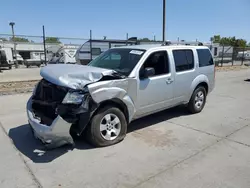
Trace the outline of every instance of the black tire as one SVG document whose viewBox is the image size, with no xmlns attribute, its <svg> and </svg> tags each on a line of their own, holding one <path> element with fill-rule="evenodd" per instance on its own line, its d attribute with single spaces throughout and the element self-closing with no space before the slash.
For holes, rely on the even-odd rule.
<svg viewBox="0 0 250 188">
<path fill-rule="evenodd" d="M 26 65 L 26 68 L 29 68 L 29 65 Z"/>
<path fill-rule="evenodd" d="M 122 111 L 118 108 L 111 106 L 107 106 L 102 108 L 94 115 L 94 116 L 92 119 L 85 132 L 85 135 L 88 142 L 92 145 L 96 147 L 103 147 L 113 145 L 121 141 L 125 138 L 127 131 L 127 122 L 125 117 Z M 102 137 L 100 130 L 100 125 L 101 121 L 105 115 L 110 114 L 108 113 L 116 115 L 119 118 L 121 126 L 121 130 L 118 136 L 113 140 L 107 140 Z"/>
<path fill-rule="evenodd" d="M 13 69 L 12 68 L 12 66 L 9 66 L 9 70 Z"/>
<path fill-rule="evenodd" d="M 207 93 L 205 88 L 202 86 L 198 86 L 193 93 L 191 98 L 188 104 L 188 108 L 189 112 L 194 113 L 192 114 L 199 113 L 203 110 L 204 106 L 205 106 Z M 201 106 L 199 107 L 198 108 L 195 104 L 195 99 L 196 95 L 200 92 L 202 92 L 204 96 L 203 102 Z"/>
</svg>

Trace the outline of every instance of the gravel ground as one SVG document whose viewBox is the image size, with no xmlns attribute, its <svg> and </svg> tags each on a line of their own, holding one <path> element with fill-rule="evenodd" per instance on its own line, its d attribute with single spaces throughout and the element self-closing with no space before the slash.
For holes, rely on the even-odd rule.
<svg viewBox="0 0 250 188">
<path fill-rule="evenodd" d="M 0 96 L 3 95 L 7 95 L 19 93 L 23 93 L 32 92 L 33 88 L 34 88 L 38 81 L 39 80 L 32 80 L 28 81 L 22 81 L 6 82 L 0 82 Z"/>
</svg>

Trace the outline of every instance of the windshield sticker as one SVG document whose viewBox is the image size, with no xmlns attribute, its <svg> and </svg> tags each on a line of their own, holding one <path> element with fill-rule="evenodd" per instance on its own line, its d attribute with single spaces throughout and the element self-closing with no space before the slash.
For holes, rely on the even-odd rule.
<svg viewBox="0 0 250 188">
<path fill-rule="evenodd" d="M 131 50 L 130 53 L 133 54 L 139 55 L 143 54 L 143 51 L 135 50 Z"/>
</svg>

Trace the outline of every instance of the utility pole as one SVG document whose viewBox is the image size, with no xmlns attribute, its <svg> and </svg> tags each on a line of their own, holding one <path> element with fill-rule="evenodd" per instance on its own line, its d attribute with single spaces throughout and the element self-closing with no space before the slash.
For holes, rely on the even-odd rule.
<svg viewBox="0 0 250 188">
<path fill-rule="evenodd" d="M 166 41 L 165 36 L 166 38 L 165 33 L 165 28 L 166 20 L 165 22 L 166 18 L 166 0 L 163 0 L 163 22 L 162 35 L 162 39 L 164 43 Z"/>
<path fill-rule="evenodd" d="M 46 52 L 46 43 L 45 30 L 44 25 L 43 27 L 43 38 L 44 52 L 44 57 L 45 59 L 44 64 L 47 65 L 47 61 Z"/>
<path fill-rule="evenodd" d="M 129 37 L 128 33 L 126 33 L 126 45 L 128 45 L 128 37 Z"/>
<path fill-rule="evenodd" d="M 90 30 L 90 58 L 92 62 L 92 30 Z"/>
<path fill-rule="evenodd" d="M 14 27 L 15 23 L 14 22 L 10 22 L 9 25 L 11 26 L 12 32 L 12 40 L 14 44 L 14 54 L 13 58 L 14 60 L 15 68 L 18 68 L 17 56 L 16 51 L 16 45 L 15 38 Z"/>
</svg>

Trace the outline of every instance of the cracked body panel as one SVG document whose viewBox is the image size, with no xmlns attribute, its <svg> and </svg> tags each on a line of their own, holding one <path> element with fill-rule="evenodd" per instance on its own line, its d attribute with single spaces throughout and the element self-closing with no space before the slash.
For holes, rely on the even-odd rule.
<svg viewBox="0 0 250 188">
<path fill-rule="evenodd" d="M 62 117 L 58 116 L 56 118 L 52 123 L 51 126 L 48 126 L 40 123 L 38 119 L 34 118 L 33 113 L 31 101 L 31 99 L 30 98 L 27 104 L 27 114 L 29 123 L 34 131 L 34 135 L 37 139 L 38 138 L 50 148 L 58 147 L 65 144 L 74 144 L 74 143 L 73 139 L 69 133 L 69 131 L 71 124 L 62 119 Z"/>
<path fill-rule="evenodd" d="M 105 81 L 94 83 L 89 85 L 88 88 L 89 91 L 91 96 L 96 103 L 100 103 L 104 101 L 115 99 L 119 99 L 120 100 L 125 104 L 128 111 L 128 118 L 129 122 L 131 122 L 134 116 L 136 111 L 135 109 L 134 100 L 129 96 L 136 96 L 136 88 L 133 88 L 135 89 L 130 91 L 133 92 L 128 94 L 128 88 L 129 84 L 132 84 L 129 82 L 136 82 L 136 80 L 132 79 L 121 79 L 119 80 L 115 80 Z"/>
<path fill-rule="evenodd" d="M 132 92 L 129 96 L 127 92 L 129 84 L 136 81 L 135 79 L 127 78 L 122 78 L 116 75 L 113 75 L 113 71 L 93 67 L 89 67 L 82 69 L 83 66 L 79 66 L 79 69 L 84 70 L 89 69 L 87 73 L 76 72 L 76 74 L 71 73 L 71 69 L 78 69 L 78 66 L 73 68 L 72 65 L 67 66 L 66 70 L 62 67 L 63 70 L 59 71 L 60 65 L 51 65 L 40 70 L 44 79 L 40 83 L 40 90 L 36 88 L 33 94 L 27 104 L 27 114 L 29 123 L 34 131 L 35 138 L 38 138 L 50 148 L 54 148 L 66 144 L 75 144 L 70 132 L 72 126 L 77 135 L 81 134 L 89 123 L 92 116 L 102 102 L 117 99 L 121 101 L 126 107 L 128 114 L 128 122 L 131 122 L 135 114 L 135 108 L 133 100 L 130 96 L 136 96 L 135 89 L 130 89 Z M 74 91 L 80 92 L 84 91 L 84 96 L 80 105 L 61 104 L 66 94 Z M 52 89 L 56 91 L 60 87 L 60 91 L 50 94 L 56 98 L 56 102 L 42 98 L 47 96 L 47 87 L 52 87 Z M 60 100 L 58 98 L 59 94 L 62 95 Z M 40 95 L 44 95 L 41 99 Z M 47 110 L 49 113 L 45 114 Z M 62 94 L 62 91 L 66 93 Z M 54 70 L 56 67 L 57 71 Z"/>
</svg>

